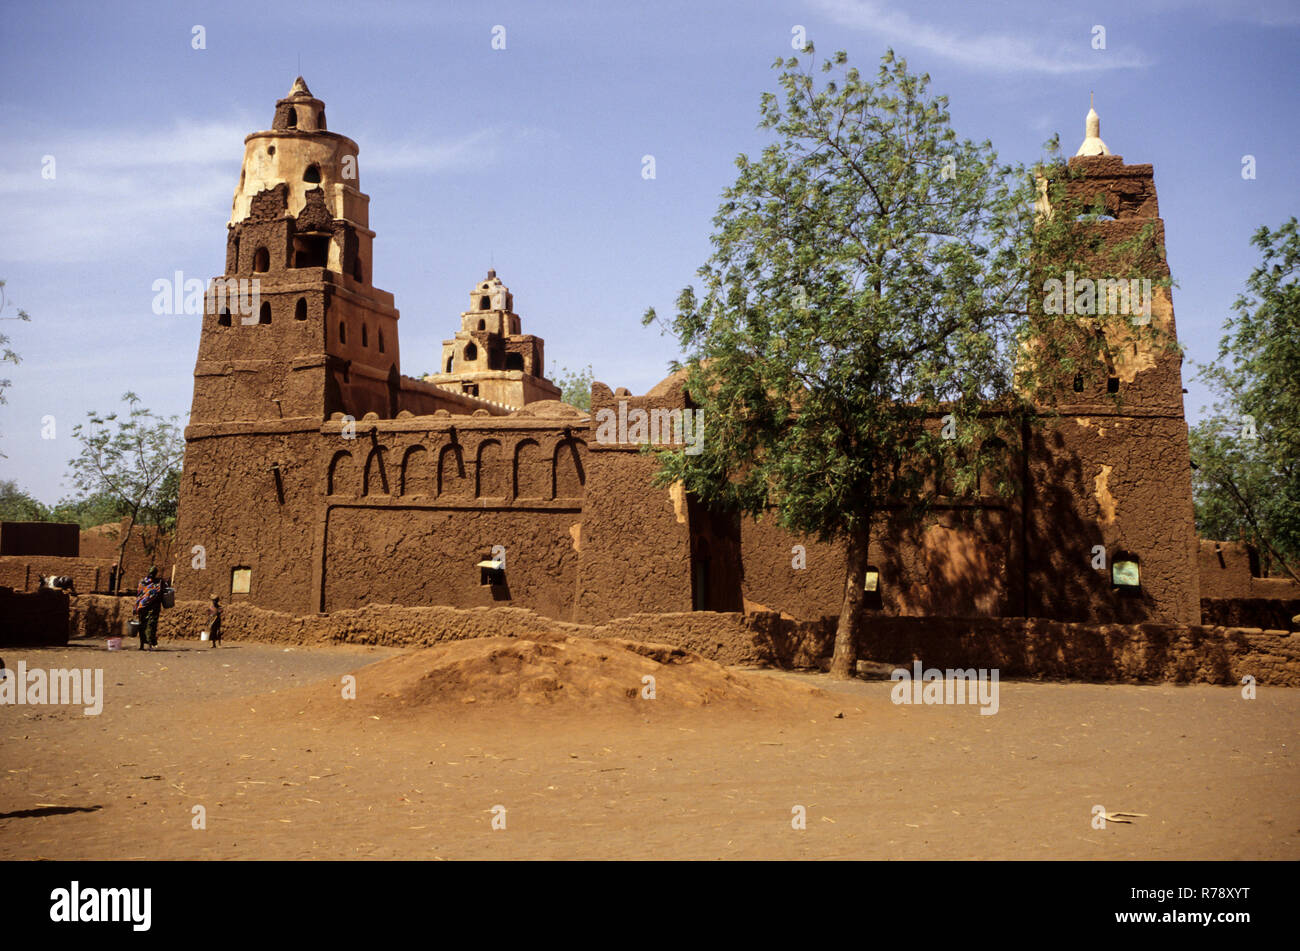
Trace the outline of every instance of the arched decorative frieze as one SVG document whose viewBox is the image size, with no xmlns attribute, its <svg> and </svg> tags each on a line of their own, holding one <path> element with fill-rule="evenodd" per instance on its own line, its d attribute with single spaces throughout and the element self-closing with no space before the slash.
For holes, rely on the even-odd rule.
<svg viewBox="0 0 1300 951">
<path fill-rule="evenodd" d="M 582 440 L 570 437 L 561 440 L 556 446 L 553 459 L 553 498 L 580 498 L 584 496 L 585 476 L 586 443 Z"/>
<path fill-rule="evenodd" d="M 379 446 L 372 449 L 367 459 L 362 494 L 366 496 L 390 494 L 390 485 L 387 468 L 387 451 L 385 447 Z"/>
<path fill-rule="evenodd" d="M 408 448 L 404 454 L 401 469 L 401 480 L 400 495 L 405 496 L 430 496 L 436 493 L 433 476 L 430 470 L 429 452 L 421 445 L 416 444 Z"/>
<path fill-rule="evenodd" d="M 550 499 L 552 478 L 551 460 L 547 458 L 538 442 L 530 438 L 525 438 L 517 444 L 514 451 L 513 470 L 514 497 L 521 499 Z"/>
<path fill-rule="evenodd" d="M 342 450 L 335 453 L 330 465 L 328 480 L 328 495 L 354 496 L 358 495 L 358 483 L 356 465 L 350 452 Z"/>
</svg>

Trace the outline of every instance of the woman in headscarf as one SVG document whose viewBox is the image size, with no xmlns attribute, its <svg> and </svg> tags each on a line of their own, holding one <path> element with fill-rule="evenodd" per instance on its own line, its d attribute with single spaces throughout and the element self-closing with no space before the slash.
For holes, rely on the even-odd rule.
<svg viewBox="0 0 1300 951">
<path fill-rule="evenodd" d="M 156 566 L 151 566 L 146 577 L 140 582 L 134 612 L 140 620 L 140 650 L 145 650 L 147 645 L 151 650 L 157 646 L 157 629 L 159 617 L 163 606 L 163 585 Z"/>
</svg>

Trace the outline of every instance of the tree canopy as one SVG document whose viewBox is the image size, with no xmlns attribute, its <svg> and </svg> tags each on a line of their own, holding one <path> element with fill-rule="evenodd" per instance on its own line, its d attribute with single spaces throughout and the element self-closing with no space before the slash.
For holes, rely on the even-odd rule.
<svg viewBox="0 0 1300 951">
<path fill-rule="evenodd" d="M 586 411 L 590 411 L 591 399 L 591 387 L 594 377 L 594 372 L 590 364 L 586 367 L 571 371 L 567 368 L 553 368 L 551 375 L 552 381 L 562 389 L 560 399 L 567 404 Z"/>
<path fill-rule="evenodd" d="M 762 95 L 760 126 L 775 137 L 758 158 L 737 157 L 738 175 L 714 219 L 713 254 L 697 273 L 703 287 L 683 289 L 671 327 L 687 356 L 686 392 L 708 420 L 704 452 L 662 451 L 660 482 L 677 482 L 712 506 L 760 517 L 771 514 L 788 530 L 846 543 L 845 592 L 831 673 L 851 676 L 872 524 L 885 509 L 903 507 L 919 518 L 938 498 L 972 492 L 989 473 L 1005 491 L 1011 478 L 1007 448 L 1019 442 L 1020 420 L 1029 409 L 1051 403 L 1080 367 L 1103 358 L 1106 327 L 1118 320 L 1133 334 L 1144 331 L 1132 317 L 1081 318 L 1043 307 L 1042 277 L 1105 263 L 1117 277 L 1138 268 L 1131 252 L 1150 232 L 1122 247 L 1101 248 L 1081 226 L 1090 218 L 1067 197 L 1068 169 L 1060 163 L 1032 168 L 1001 164 L 990 143 L 959 139 L 951 126 L 946 97 L 929 94 L 928 76 L 911 74 L 904 60 L 887 51 L 874 78 L 861 74 L 841 51 L 817 66 L 810 43 L 803 55 L 777 61 L 779 92 Z"/>
<path fill-rule="evenodd" d="M 70 463 L 74 483 L 84 494 L 110 498 L 129 522 L 119 547 L 117 575 L 120 579 L 122 557 L 131 532 L 139 521 L 163 526 L 175 517 L 175 500 L 184 448 L 182 432 L 175 417 L 158 417 L 140 404 L 138 396 L 129 392 L 122 397 L 126 405 L 125 415 L 89 413 L 87 421 L 74 427 L 73 434 L 81 445 L 80 452 Z"/>
<path fill-rule="evenodd" d="M 1202 367 L 1199 375 L 1218 396 L 1211 412 L 1191 433 L 1197 527 L 1202 537 L 1245 541 L 1258 549 L 1265 572 L 1285 574 L 1300 582 L 1300 422 L 1300 240 L 1295 216 L 1274 230 L 1262 226 L 1251 239 L 1263 256 L 1260 265 L 1253 270 L 1227 321 L 1216 360 Z"/>
</svg>

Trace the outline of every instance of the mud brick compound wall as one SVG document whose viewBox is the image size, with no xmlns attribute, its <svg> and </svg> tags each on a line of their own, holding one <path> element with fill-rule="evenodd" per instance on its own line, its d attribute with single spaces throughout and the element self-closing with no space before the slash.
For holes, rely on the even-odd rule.
<svg viewBox="0 0 1300 951">
<path fill-rule="evenodd" d="M 22 646 L 53 646 L 67 644 L 69 634 L 70 600 L 65 592 L 47 589 L 28 592 L 16 591 L 8 587 L 0 587 L 0 647 Z"/>
<path fill-rule="evenodd" d="M 1286 631 L 1185 625 L 1080 624 L 1033 619 L 879 617 L 871 621 L 858 646 L 862 659 L 909 667 L 915 659 L 935 668 L 998 668 L 1002 676 L 1135 683 L 1159 682 L 1237 684 L 1248 674 L 1262 684 L 1300 687 L 1300 639 Z M 637 640 L 680 647 L 725 664 L 815 668 L 832 652 L 834 622 L 803 622 L 774 613 L 690 612 L 632 615 L 593 625 L 559 621 L 519 607 L 452 608 L 381 605 L 306 616 L 265 610 L 244 602 L 228 607 L 223 629 L 227 640 L 320 646 L 343 643 L 422 648 L 458 639 L 552 633 Z M 77 637 L 101 638 L 121 633 L 131 610 L 124 600 L 89 594 L 73 599 L 72 627 Z M 206 602 L 188 600 L 161 614 L 161 636 L 195 642 L 206 623 Z"/>
</svg>

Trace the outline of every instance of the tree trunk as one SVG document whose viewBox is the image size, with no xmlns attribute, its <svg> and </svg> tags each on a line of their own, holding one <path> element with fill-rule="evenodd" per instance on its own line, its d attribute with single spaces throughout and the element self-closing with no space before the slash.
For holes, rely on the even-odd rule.
<svg viewBox="0 0 1300 951">
<path fill-rule="evenodd" d="M 830 675 L 833 679 L 851 679 L 856 675 L 857 643 L 861 622 L 864 593 L 865 574 L 868 564 L 870 521 L 868 518 L 863 528 L 848 537 L 847 552 L 847 567 L 843 603 L 837 626 Z"/>
<path fill-rule="evenodd" d="M 123 535 L 123 539 L 119 547 L 116 569 L 114 589 L 114 594 L 121 594 L 122 569 L 122 565 L 124 557 L 124 552 L 129 542 L 130 535 L 135 525 L 135 515 L 130 516 L 130 523 Z"/>
</svg>

